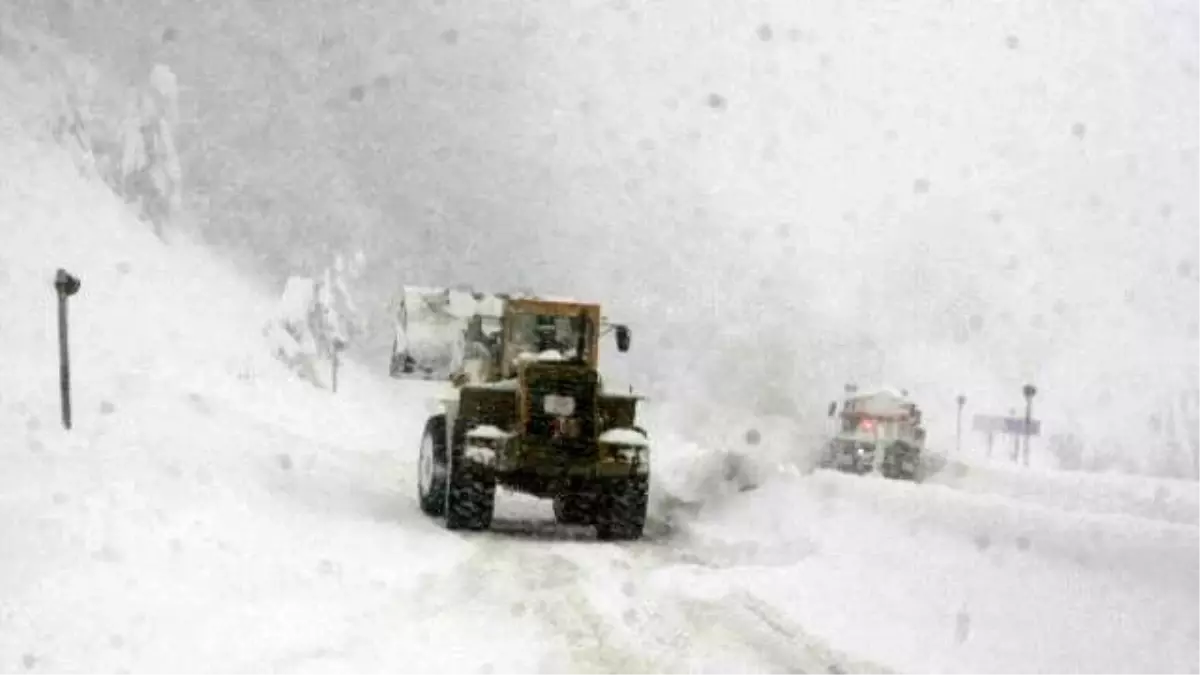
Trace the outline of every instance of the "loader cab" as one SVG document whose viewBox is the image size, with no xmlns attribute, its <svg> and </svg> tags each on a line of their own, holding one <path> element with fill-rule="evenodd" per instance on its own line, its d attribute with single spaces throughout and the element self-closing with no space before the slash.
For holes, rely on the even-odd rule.
<svg viewBox="0 0 1200 675">
<path fill-rule="evenodd" d="M 520 364 L 533 361 L 556 361 L 595 372 L 599 361 L 598 340 L 614 331 L 618 351 L 627 352 L 630 344 L 629 327 L 602 320 L 599 304 L 544 298 L 516 297 L 509 294 L 489 294 L 447 289 L 405 286 L 395 305 L 395 335 L 393 340 L 390 374 L 397 379 L 447 380 L 458 386 L 468 383 L 492 383 L 517 377 Z"/>
<path fill-rule="evenodd" d="M 529 299 L 509 299 L 504 311 L 500 371 L 503 378 L 515 377 L 520 363 L 527 360 L 560 361 L 577 364 L 584 364 L 593 369 L 598 365 L 598 328 L 601 320 L 598 305 Z"/>
</svg>

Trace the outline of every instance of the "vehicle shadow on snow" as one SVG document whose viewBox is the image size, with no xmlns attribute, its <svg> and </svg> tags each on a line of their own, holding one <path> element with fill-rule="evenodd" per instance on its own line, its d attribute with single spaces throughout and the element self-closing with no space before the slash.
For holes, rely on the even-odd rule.
<svg viewBox="0 0 1200 675">
<path fill-rule="evenodd" d="M 558 523 L 551 517 L 498 517 L 493 518 L 489 533 L 516 541 L 544 542 L 549 541 L 576 542 L 595 542 L 599 544 L 624 542 L 608 542 L 597 539 L 595 527 L 580 525 L 566 525 Z M 672 533 L 669 524 L 653 519 L 648 519 L 642 538 L 635 541 L 648 542 L 659 542 L 669 540 Z"/>
<path fill-rule="evenodd" d="M 415 526 L 422 530 L 444 530 L 444 519 L 427 516 L 421 511 L 415 487 L 404 484 L 401 476 L 389 476 L 390 480 L 380 481 L 373 474 L 369 479 L 360 471 L 350 471 L 317 459 L 293 454 L 293 456 L 268 459 L 261 468 L 263 482 L 274 495 L 299 504 L 308 511 L 334 517 L 364 519 L 375 524 Z M 514 541 L 547 542 L 585 542 L 610 543 L 599 540 L 593 526 L 567 525 L 556 522 L 549 500 L 541 500 L 500 490 L 497 496 L 496 511 L 489 529 L 481 532 L 461 531 L 447 533 L 467 537 L 489 535 Z M 642 542 L 665 541 L 675 532 L 670 523 L 651 514 L 646 521 Z"/>
<path fill-rule="evenodd" d="M 557 523 L 552 519 L 532 518 L 494 518 L 488 532 L 516 540 L 555 541 L 596 541 L 595 531 L 593 527 L 589 526 L 565 525 Z"/>
</svg>

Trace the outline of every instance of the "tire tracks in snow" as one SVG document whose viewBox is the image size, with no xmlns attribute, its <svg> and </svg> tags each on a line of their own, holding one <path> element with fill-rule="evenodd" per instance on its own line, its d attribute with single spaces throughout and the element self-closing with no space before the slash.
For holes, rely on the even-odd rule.
<svg viewBox="0 0 1200 675">
<path fill-rule="evenodd" d="M 423 616 L 432 618 L 474 611 L 491 611 L 510 615 L 514 623 L 501 629 L 516 633 L 521 624 L 532 621 L 545 633 L 541 636 L 525 634 L 522 639 L 538 641 L 545 652 L 538 669 L 544 671 L 595 672 L 655 672 L 664 670 L 664 663 L 624 644 L 615 634 L 605 617 L 594 609 L 586 597 L 574 564 L 552 553 L 537 553 L 487 538 L 480 540 L 473 555 L 437 576 L 416 598 Z"/>
<path fill-rule="evenodd" d="M 689 579 L 704 569 L 682 564 L 668 542 L 642 542 L 620 545 L 591 542 L 535 542 L 507 540 L 508 534 L 479 535 L 476 553 L 436 578 L 422 593 L 423 615 L 432 616 L 482 604 L 494 609 L 506 607 L 515 620 L 536 620 L 550 638 L 540 670 L 574 672 L 802 672 L 815 673 L 883 672 L 877 664 L 858 663 L 835 653 L 827 645 L 783 617 L 767 603 L 722 578 L 716 585 L 724 587 L 707 596 L 685 590 Z"/>
<path fill-rule="evenodd" d="M 708 611 L 718 611 L 724 624 L 736 628 L 737 634 L 785 672 L 828 673 L 882 673 L 891 671 L 882 665 L 858 659 L 835 650 L 824 640 L 810 633 L 763 598 L 743 588 L 737 581 L 761 570 L 761 565 L 743 564 L 744 555 L 729 556 L 727 551 L 716 549 L 705 551 L 701 543 L 682 540 L 649 543 L 644 562 L 651 574 L 676 577 L 689 569 L 694 576 L 714 575 L 713 583 L 724 588 L 717 597 L 699 598 L 694 593 L 684 597 Z M 679 589 L 685 585 L 677 582 L 672 585 Z"/>
</svg>

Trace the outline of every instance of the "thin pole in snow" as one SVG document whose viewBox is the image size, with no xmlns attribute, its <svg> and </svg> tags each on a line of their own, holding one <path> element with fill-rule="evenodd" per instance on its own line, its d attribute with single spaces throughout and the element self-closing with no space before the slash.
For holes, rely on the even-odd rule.
<svg viewBox="0 0 1200 675">
<path fill-rule="evenodd" d="M 346 343 L 341 338 L 334 338 L 332 346 L 331 373 L 331 384 L 332 392 L 336 394 L 338 387 L 339 355 L 346 347 Z"/>
<path fill-rule="evenodd" d="M 331 374 L 332 392 L 336 394 L 338 387 L 338 352 L 335 350 L 332 355 L 332 370 Z"/>
<path fill-rule="evenodd" d="M 77 278 L 60 268 L 56 274 L 54 284 L 57 296 L 58 333 L 60 369 L 60 398 L 63 427 L 68 430 L 72 429 L 70 388 L 70 375 L 67 299 L 77 293 L 81 284 Z"/>
<path fill-rule="evenodd" d="M 1025 466 L 1029 466 L 1030 437 L 1032 434 L 1032 400 L 1037 393 L 1037 389 L 1034 385 L 1026 384 L 1023 388 L 1023 394 L 1026 404 L 1024 422 L 1024 438 L 1022 458 Z"/>
</svg>

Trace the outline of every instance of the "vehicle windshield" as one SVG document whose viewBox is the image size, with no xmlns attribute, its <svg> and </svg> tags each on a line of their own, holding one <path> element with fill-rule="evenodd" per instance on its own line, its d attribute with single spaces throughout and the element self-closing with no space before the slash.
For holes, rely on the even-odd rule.
<svg viewBox="0 0 1200 675">
<path fill-rule="evenodd" d="M 512 317 L 512 333 L 511 338 L 516 354 L 526 352 L 537 354 L 548 351 L 559 351 L 566 359 L 578 358 L 577 352 L 579 340 L 584 330 L 584 320 L 580 317 L 531 314 L 517 314 Z"/>
</svg>

